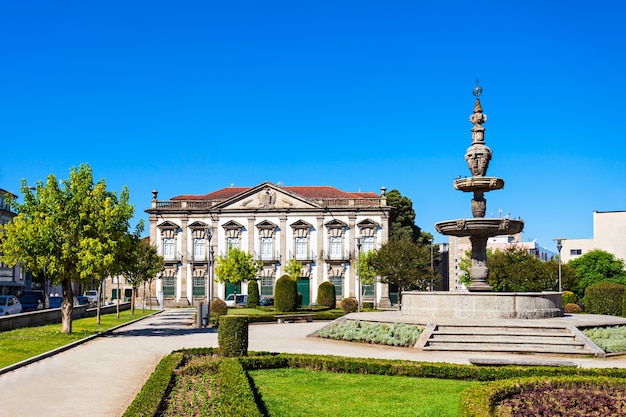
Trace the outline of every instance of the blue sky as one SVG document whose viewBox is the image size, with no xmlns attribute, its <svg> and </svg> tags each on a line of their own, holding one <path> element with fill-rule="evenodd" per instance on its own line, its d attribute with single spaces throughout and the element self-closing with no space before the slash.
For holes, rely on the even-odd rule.
<svg viewBox="0 0 626 417">
<path fill-rule="evenodd" d="M 452 189 L 454 177 L 470 175 L 463 156 L 471 141 L 469 117 L 473 108 L 472 88 L 478 77 L 483 88 L 482 105 L 487 116 L 485 143 L 494 151 L 488 175 L 505 179 L 505 189 L 487 194 L 487 216 L 509 215 L 525 219 L 524 240 L 537 239 L 542 246 L 555 251 L 552 237 L 585 238 L 592 237 L 592 211 L 626 210 L 626 140 L 623 121 L 626 108 L 626 27 L 623 23 L 626 6 L 618 1 L 499 2 L 341 1 L 151 1 L 6 1 L 0 2 L 0 137 L 3 161 L 0 165 L 0 187 L 17 193 L 22 177 L 32 184 L 52 174 L 67 179 L 71 167 L 89 162 L 97 179 L 105 178 L 109 189 L 117 192 L 128 185 L 137 218 L 146 218 L 153 188 L 159 190 L 160 200 L 187 193 L 205 193 L 231 185 L 253 186 L 266 181 L 288 185 L 331 185 L 346 191 L 378 191 L 383 185 L 413 199 L 417 224 L 441 242 L 447 239 L 433 231 L 437 221 L 469 217 L 471 195 Z"/>
</svg>

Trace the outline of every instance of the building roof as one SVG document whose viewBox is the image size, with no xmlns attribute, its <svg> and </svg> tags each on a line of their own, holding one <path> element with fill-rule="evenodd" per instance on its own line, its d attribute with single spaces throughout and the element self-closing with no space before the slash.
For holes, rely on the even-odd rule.
<svg viewBox="0 0 626 417">
<path fill-rule="evenodd" d="M 377 194 L 372 192 L 346 192 L 331 186 L 281 186 L 280 188 L 290 193 L 298 195 L 306 199 L 355 199 L 364 198 L 368 199 L 381 197 Z M 214 201 L 223 201 L 256 187 L 228 187 L 210 193 L 201 195 L 187 194 L 176 196 L 170 200 L 179 200 Z"/>
</svg>

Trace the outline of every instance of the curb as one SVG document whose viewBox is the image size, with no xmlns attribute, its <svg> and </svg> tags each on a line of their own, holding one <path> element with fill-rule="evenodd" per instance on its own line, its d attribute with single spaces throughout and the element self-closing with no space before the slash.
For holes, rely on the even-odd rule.
<svg viewBox="0 0 626 417">
<path fill-rule="evenodd" d="M 96 338 L 109 334 L 121 328 L 135 323 L 163 312 L 165 310 L 161 310 L 128 322 L 84 338 L 71 343 L 49 351 L 24 360 L 0 369 L 0 375 L 13 371 L 25 366 L 74 348 Z"/>
</svg>

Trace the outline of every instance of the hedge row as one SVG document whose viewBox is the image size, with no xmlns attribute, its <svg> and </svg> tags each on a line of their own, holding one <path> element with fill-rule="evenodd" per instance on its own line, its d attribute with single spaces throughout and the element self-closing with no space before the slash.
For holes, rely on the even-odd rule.
<svg viewBox="0 0 626 417">
<path fill-rule="evenodd" d="M 258 408 L 246 374 L 243 369 L 241 363 L 235 358 L 225 358 L 220 361 L 218 368 L 219 390 L 219 396 L 217 402 L 217 415 L 226 416 L 253 417 L 263 417 Z"/>
<path fill-rule="evenodd" d="M 262 416 L 259 407 L 263 408 L 263 404 L 256 405 L 254 391 L 246 372 L 251 370 L 283 368 L 302 368 L 310 370 L 343 373 L 368 374 L 480 381 L 498 381 L 494 383 L 478 385 L 462 397 L 463 416 L 487 416 L 491 414 L 480 414 L 509 392 L 509 379 L 518 379 L 526 377 L 530 381 L 548 377 L 569 376 L 577 380 L 583 377 L 595 377 L 626 378 L 626 369 L 614 368 L 538 367 L 513 366 L 491 367 L 443 363 L 433 363 L 365 358 L 356 358 L 299 354 L 279 354 L 264 352 L 249 352 L 249 356 L 220 359 L 216 366 L 210 364 L 196 367 L 191 362 L 191 357 L 204 354 L 213 355 L 214 349 L 192 349 L 176 352 L 164 358 L 132 404 L 123 416 L 153 416 L 166 396 L 176 368 L 187 362 L 183 372 L 218 372 L 220 390 L 216 403 L 222 415 L 253 416 Z"/>
<path fill-rule="evenodd" d="M 520 393 L 523 391 L 543 386 L 547 384 L 564 389 L 574 389 L 583 384 L 593 385 L 599 388 L 615 386 L 624 387 L 626 383 L 623 378 L 612 378 L 592 376 L 565 376 L 561 377 L 531 377 L 503 380 L 474 386 L 462 391 L 458 417 L 489 417 L 493 416 L 497 405 L 504 400 Z M 584 399 L 578 399 L 581 403 Z M 564 392 L 559 395 L 565 395 Z"/>
<path fill-rule="evenodd" d="M 174 378 L 174 370 L 180 366 L 183 361 L 184 354 L 180 352 L 175 352 L 163 358 L 126 411 L 123 416 L 126 417 L 151 417 L 155 415 L 161 406 L 167 392 L 171 385 Z"/>
</svg>

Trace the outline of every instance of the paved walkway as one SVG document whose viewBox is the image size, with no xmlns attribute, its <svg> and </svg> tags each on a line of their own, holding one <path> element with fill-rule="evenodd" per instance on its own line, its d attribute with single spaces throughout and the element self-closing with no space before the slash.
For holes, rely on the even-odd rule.
<svg viewBox="0 0 626 417">
<path fill-rule="evenodd" d="M 0 375 L 0 414 L 5 415 L 63 417 L 81 416 L 102 417 L 121 416 L 163 356 L 176 349 L 195 347 L 217 346 L 217 334 L 215 329 L 194 329 L 195 309 L 176 309 L 163 312 L 121 328 L 106 336 L 96 338 L 73 348 L 10 372 Z M 253 351 L 263 351 L 338 355 L 342 356 L 401 359 L 432 362 L 469 363 L 469 358 L 509 359 L 514 358 L 520 359 L 520 355 L 452 352 L 420 352 L 410 348 L 398 348 L 312 338 L 306 337 L 322 327 L 328 322 L 315 322 L 298 324 L 255 324 L 249 326 L 249 349 Z M 522 359 L 566 360 L 575 362 L 582 367 L 626 367 L 626 357 L 620 356 L 601 359 L 590 358 L 550 357 L 535 355 L 524 355 Z M 375 313 L 380 321 L 395 321 L 397 312 Z"/>
</svg>

